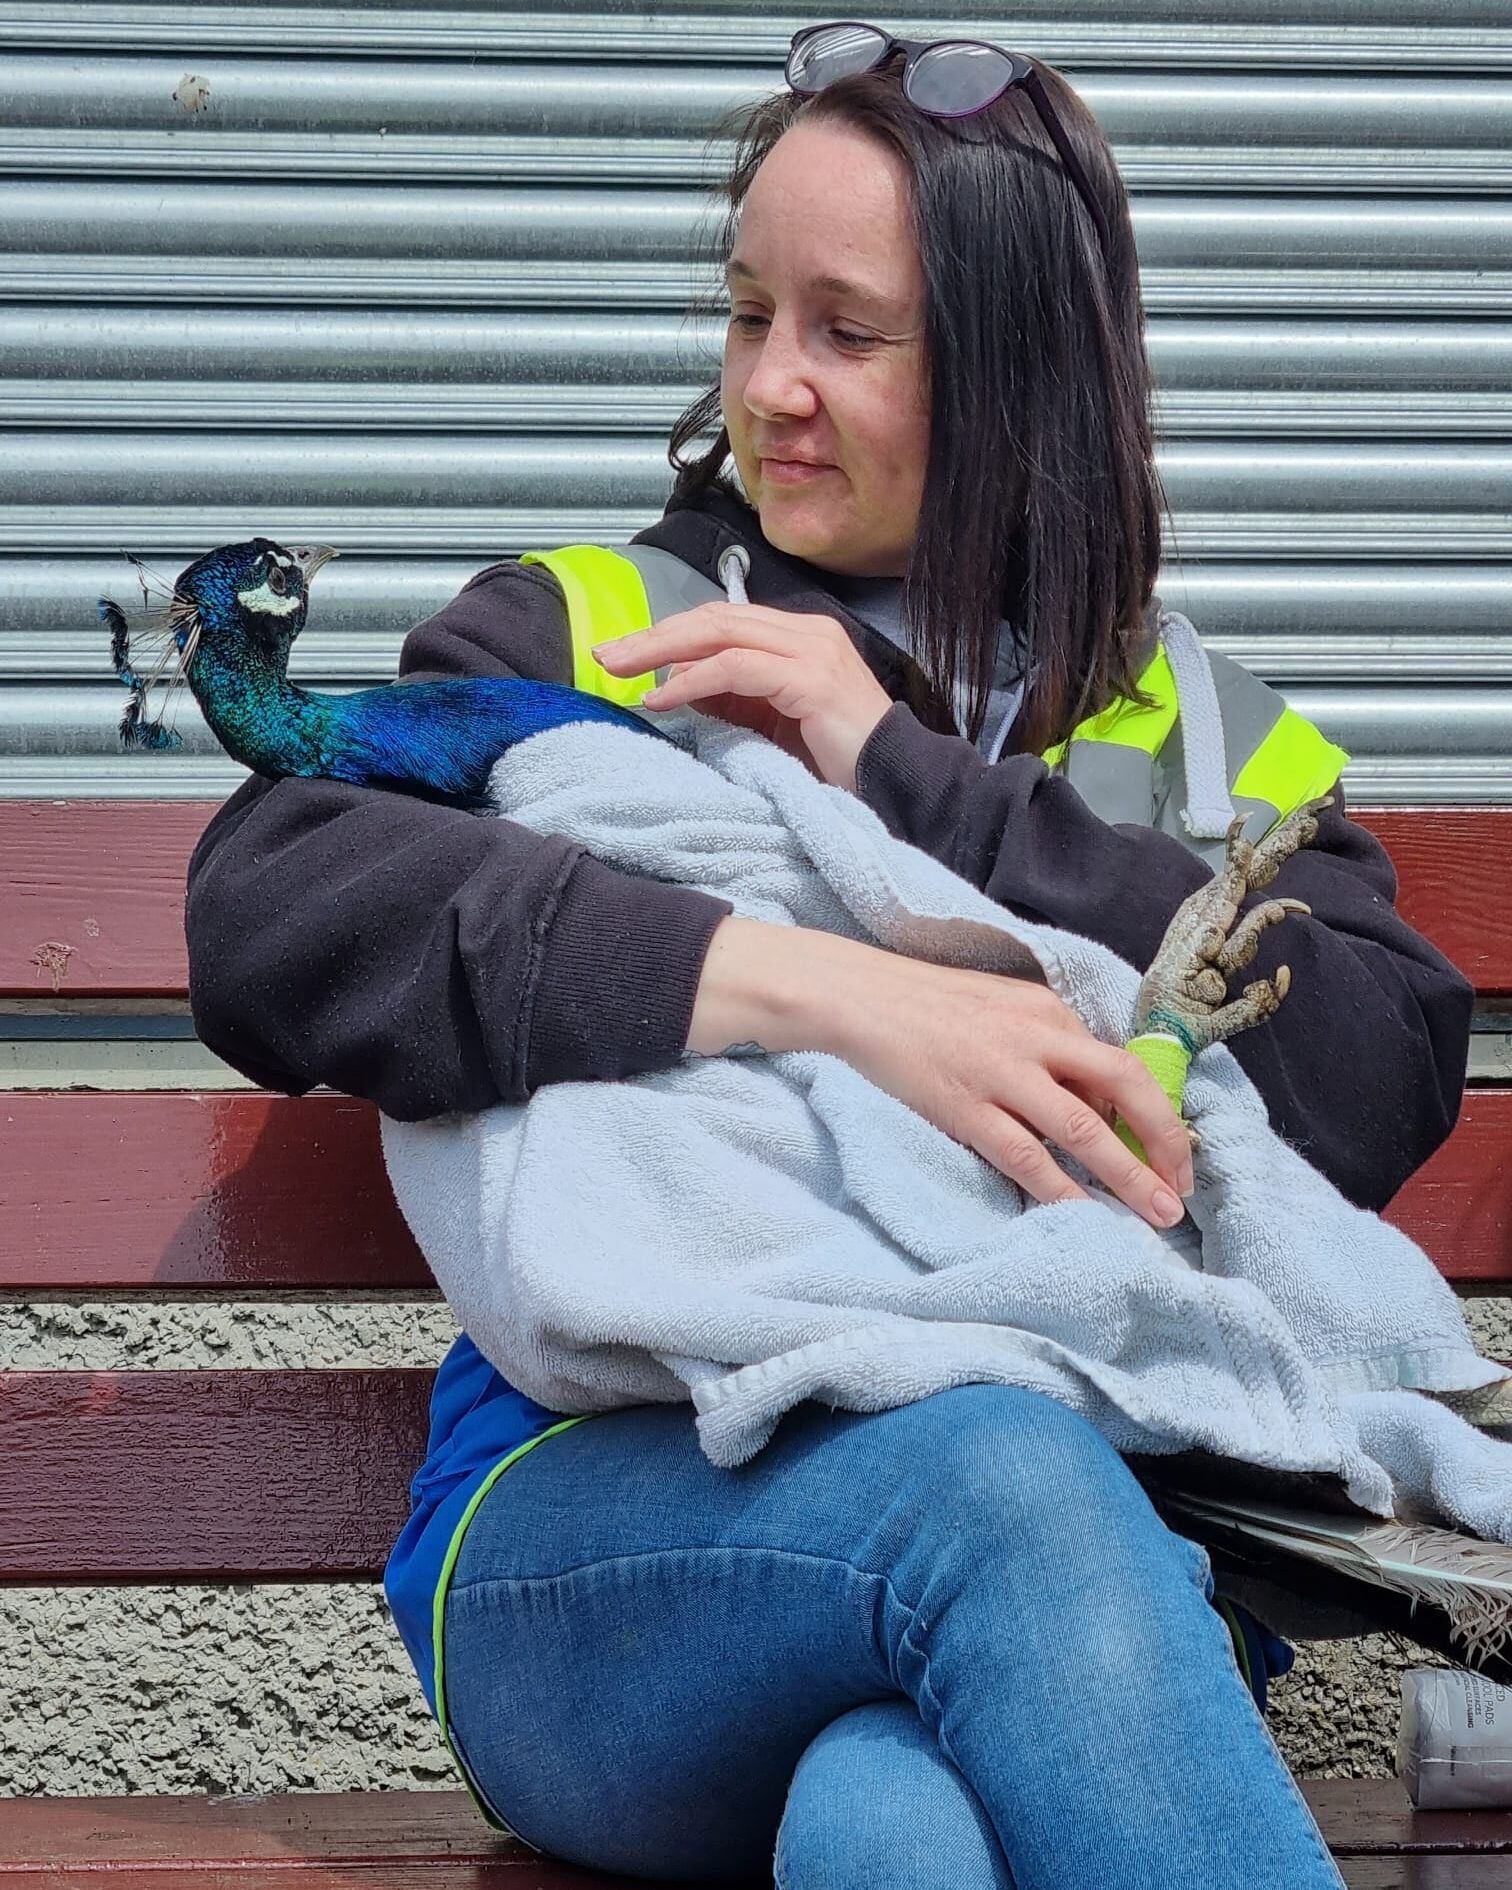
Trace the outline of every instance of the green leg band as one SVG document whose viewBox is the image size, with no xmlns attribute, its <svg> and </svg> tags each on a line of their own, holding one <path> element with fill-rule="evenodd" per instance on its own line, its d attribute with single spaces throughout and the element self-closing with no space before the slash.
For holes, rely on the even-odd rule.
<svg viewBox="0 0 1512 1890">
<path fill-rule="evenodd" d="M 1179 1116 L 1182 1112 L 1186 1074 L 1192 1059 L 1186 1047 L 1174 1036 L 1157 1032 L 1147 1032 L 1135 1037 L 1126 1047 L 1147 1067 Z M 1127 1147 L 1142 1161 L 1147 1161 L 1146 1152 L 1138 1136 L 1120 1116 L 1115 1123 L 1115 1131 Z"/>
</svg>

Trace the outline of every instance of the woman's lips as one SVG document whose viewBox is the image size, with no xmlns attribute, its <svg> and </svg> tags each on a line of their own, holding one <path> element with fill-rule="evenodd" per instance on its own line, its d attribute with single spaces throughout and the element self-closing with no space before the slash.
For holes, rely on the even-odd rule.
<svg viewBox="0 0 1512 1890">
<path fill-rule="evenodd" d="M 799 485 L 837 469 L 828 465 L 819 465 L 803 462 L 763 458 L 761 462 L 763 478 L 785 485 Z"/>
</svg>

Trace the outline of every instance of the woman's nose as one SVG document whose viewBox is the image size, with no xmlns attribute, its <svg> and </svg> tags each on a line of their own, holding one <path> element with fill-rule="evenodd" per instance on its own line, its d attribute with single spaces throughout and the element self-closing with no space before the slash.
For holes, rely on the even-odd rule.
<svg viewBox="0 0 1512 1890">
<path fill-rule="evenodd" d="M 743 392 L 744 403 L 757 416 L 768 420 L 780 415 L 805 417 L 817 410 L 818 399 L 801 339 L 792 328 L 775 320 L 769 325 L 748 375 Z"/>
</svg>

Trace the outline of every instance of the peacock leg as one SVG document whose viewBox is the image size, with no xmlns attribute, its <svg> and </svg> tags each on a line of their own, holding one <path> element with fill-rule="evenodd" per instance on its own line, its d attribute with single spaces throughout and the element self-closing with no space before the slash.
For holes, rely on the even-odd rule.
<svg viewBox="0 0 1512 1890">
<path fill-rule="evenodd" d="M 1271 883 L 1286 860 L 1317 836 L 1317 812 L 1332 802 L 1327 797 L 1302 804 L 1256 844 L 1243 839 L 1244 817 L 1237 817 L 1227 833 L 1224 860 L 1209 882 L 1187 897 L 1173 917 L 1141 985 L 1136 1004 L 1135 1033 L 1126 1046 L 1148 1067 L 1177 1112 L 1181 1114 L 1187 1068 L 1199 1051 L 1273 1016 L 1290 988 L 1290 968 L 1282 964 L 1271 979 L 1254 980 L 1237 998 L 1229 999 L 1227 977 L 1253 961 L 1264 933 L 1290 913 L 1308 914 L 1306 902 L 1290 898 L 1270 899 L 1239 916 L 1247 894 Z M 1122 1140 L 1144 1160 L 1144 1149 L 1122 1118 L 1115 1124 Z"/>
</svg>

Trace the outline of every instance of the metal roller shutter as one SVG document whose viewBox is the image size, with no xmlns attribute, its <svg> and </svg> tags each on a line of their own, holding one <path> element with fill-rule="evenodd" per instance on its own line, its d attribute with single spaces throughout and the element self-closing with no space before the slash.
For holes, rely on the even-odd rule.
<svg viewBox="0 0 1512 1890">
<path fill-rule="evenodd" d="M 683 315 L 715 114 L 780 82 L 781 52 L 800 19 L 729 6 L 582 9 L 39 4 L 0 10 L 0 794 L 221 795 L 238 779 L 185 704 L 179 756 L 121 757 L 113 733 L 122 702 L 93 599 L 125 585 L 124 546 L 171 574 L 211 544 L 257 532 L 340 545 L 294 663 L 297 679 L 332 688 L 391 675 L 402 633 L 486 561 L 576 537 L 621 540 L 658 513 L 667 485 L 665 430 L 714 361 L 719 335 Z M 872 11 L 904 32 L 994 37 L 1060 63 L 1109 130 L 1135 197 L 1175 540 L 1161 594 L 1352 749 L 1355 800 L 1512 799 L 1512 33 L 1505 0 L 1373 0 L 1368 24 L 1347 0 L 1141 0 L 1080 0 L 1067 20 L 1002 6 L 959 17 Z"/>
</svg>

